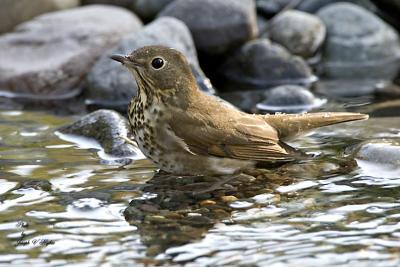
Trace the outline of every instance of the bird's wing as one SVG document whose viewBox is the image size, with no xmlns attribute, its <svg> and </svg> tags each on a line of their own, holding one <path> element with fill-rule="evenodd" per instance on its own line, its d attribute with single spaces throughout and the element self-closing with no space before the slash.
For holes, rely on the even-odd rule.
<svg viewBox="0 0 400 267">
<path fill-rule="evenodd" d="M 193 153 L 200 155 L 208 155 L 238 159 L 269 162 L 274 161 L 286 161 L 293 160 L 294 157 L 287 145 L 284 145 L 280 142 L 276 131 L 262 119 L 256 116 L 244 114 L 235 119 L 229 118 L 223 119 L 224 115 L 217 118 L 203 114 L 193 119 L 188 112 L 176 112 L 171 120 L 169 126 L 176 136 L 182 140 Z"/>
</svg>

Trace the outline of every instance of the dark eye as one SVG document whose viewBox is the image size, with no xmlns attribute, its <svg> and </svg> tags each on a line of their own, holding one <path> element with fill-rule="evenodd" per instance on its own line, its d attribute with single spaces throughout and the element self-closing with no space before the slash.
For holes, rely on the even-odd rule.
<svg viewBox="0 0 400 267">
<path fill-rule="evenodd" d="M 164 60 L 161 58 L 154 58 L 151 63 L 151 64 L 154 69 L 161 69 L 159 68 L 163 67 L 164 63 Z"/>
</svg>

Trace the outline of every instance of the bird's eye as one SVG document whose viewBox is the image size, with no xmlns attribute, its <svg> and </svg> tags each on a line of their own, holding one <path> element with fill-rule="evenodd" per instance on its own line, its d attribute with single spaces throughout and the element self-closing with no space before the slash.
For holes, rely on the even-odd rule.
<svg viewBox="0 0 400 267">
<path fill-rule="evenodd" d="M 164 60 L 161 58 L 154 58 L 151 63 L 152 67 L 155 69 L 159 69 L 163 67 L 164 65 Z"/>
</svg>

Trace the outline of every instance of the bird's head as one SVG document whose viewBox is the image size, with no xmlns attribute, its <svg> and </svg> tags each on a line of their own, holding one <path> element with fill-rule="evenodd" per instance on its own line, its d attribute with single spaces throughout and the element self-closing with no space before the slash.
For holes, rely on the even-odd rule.
<svg viewBox="0 0 400 267">
<path fill-rule="evenodd" d="M 130 54 L 126 56 L 116 55 L 111 56 L 111 58 L 123 64 L 134 75 L 139 89 L 139 93 L 145 93 L 147 96 L 152 95 L 174 95 L 187 93 L 194 88 L 196 88 L 196 81 L 193 75 L 190 67 L 184 55 L 178 51 L 174 49 L 162 46 L 145 46 L 134 51 Z"/>
</svg>

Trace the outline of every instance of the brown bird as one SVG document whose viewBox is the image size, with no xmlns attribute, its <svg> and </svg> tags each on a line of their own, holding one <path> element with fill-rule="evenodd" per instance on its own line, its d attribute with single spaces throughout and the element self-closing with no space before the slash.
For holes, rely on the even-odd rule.
<svg viewBox="0 0 400 267">
<path fill-rule="evenodd" d="M 123 64 L 135 77 L 138 87 L 138 95 L 129 103 L 128 114 L 134 137 L 142 152 L 156 164 L 161 170 L 178 175 L 228 175 L 240 173 L 243 169 L 254 168 L 257 164 L 286 162 L 295 160 L 298 154 L 295 149 L 282 141 L 318 127 L 344 122 L 367 119 L 369 115 L 342 112 L 334 113 L 321 113 L 262 115 L 248 114 L 220 101 L 215 97 L 204 93 L 198 89 L 196 80 L 184 55 L 176 50 L 161 46 L 147 46 L 136 50 L 127 56 L 114 55 L 111 58 Z"/>
</svg>

